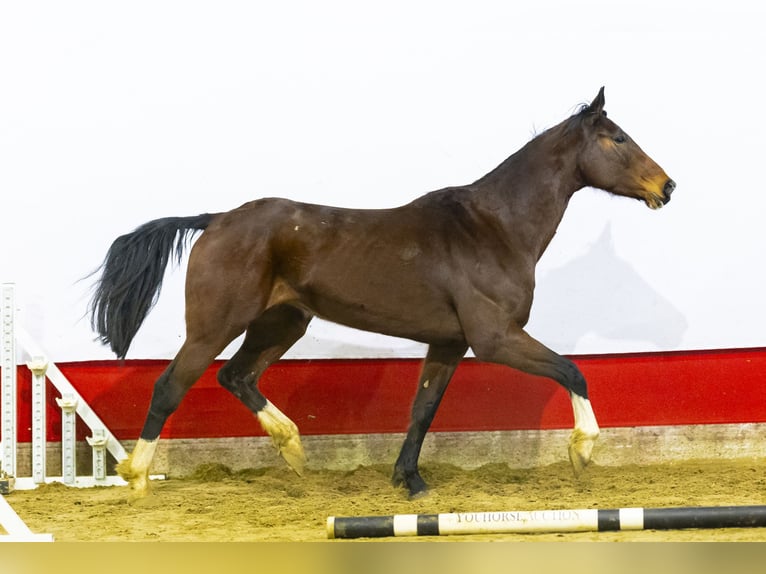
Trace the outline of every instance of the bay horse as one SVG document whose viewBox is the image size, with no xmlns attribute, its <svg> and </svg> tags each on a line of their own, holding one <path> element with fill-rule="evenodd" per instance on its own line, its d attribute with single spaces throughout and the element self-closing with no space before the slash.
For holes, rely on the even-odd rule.
<svg viewBox="0 0 766 574">
<path fill-rule="evenodd" d="M 148 493 L 148 473 L 163 425 L 198 378 L 230 342 L 245 332 L 241 348 L 219 369 L 217 380 L 255 414 L 288 465 L 300 475 L 305 463 L 297 426 L 262 394 L 257 387 L 260 376 L 302 336 L 314 316 L 355 328 L 422 342 L 428 346 L 412 408 L 410 423 L 393 472 L 393 485 L 405 487 L 411 498 L 428 492 L 417 466 L 422 444 L 454 370 L 470 347 L 479 361 L 493 362 L 555 380 L 570 393 L 575 425 L 567 448 L 575 475 L 589 463 L 599 428 L 589 400 L 585 378 L 573 362 L 544 346 L 525 332 L 533 298 L 535 267 L 554 234 L 573 193 L 587 186 L 643 201 L 649 208 L 658 209 L 668 202 L 676 184 L 605 112 L 603 87 L 593 101 L 557 125 L 535 137 L 496 168 L 470 185 L 435 190 L 405 205 L 387 209 L 347 209 L 272 198 L 259 199 L 224 213 L 156 219 L 115 240 L 107 252 L 89 307 L 92 327 L 118 357 L 124 358 L 135 335 L 158 296 L 168 261 L 181 256 L 194 232 L 202 231 L 189 255 L 185 289 L 186 336 L 180 350 L 156 382 L 144 426 L 131 455 L 117 466 L 138 497 Z"/>
</svg>

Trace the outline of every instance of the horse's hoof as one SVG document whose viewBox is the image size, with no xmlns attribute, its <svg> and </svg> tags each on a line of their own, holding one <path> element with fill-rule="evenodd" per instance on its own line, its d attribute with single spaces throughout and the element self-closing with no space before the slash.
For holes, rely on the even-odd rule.
<svg viewBox="0 0 766 574">
<path fill-rule="evenodd" d="M 303 476 L 305 465 L 305 454 L 300 439 L 298 435 L 295 435 L 284 443 L 277 445 L 278 451 L 280 455 L 291 469 L 299 476 Z"/>
<path fill-rule="evenodd" d="M 395 471 L 392 480 L 392 485 L 395 487 L 404 487 L 408 492 L 408 500 L 415 500 L 427 496 L 429 492 L 427 485 L 418 472 L 409 475 L 400 471 Z"/>
<path fill-rule="evenodd" d="M 132 469 L 130 457 L 117 464 L 116 468 L 117 474 L 127 482 L 131 492 L 131 497 L 135 499 L 147 497 L 149 493 L 149 482 L 148 473 L 137 472 Z"/>
<path fill-rule="evenodd" d="M 575 477 L 579 477 L 583 472 L 589 463 L 589 460 L 583 457 L 578 453 L 574 449 L 570 448 L 569 453 L 570 462 L 572 467 L 573 472 Z"/>
<path fill-rule="evenodd" d="M 115 469 L 118 475 L 125 480 L 129 482 L 134 475 L 131 466 L 129 457 L 122 460 L 116 465 Z"/>
<path fill-rule="evenodd" d="M 595 438 L 587 436 L 581 430 L 576 430 L 572 433 L 568 450 L 570 462 L 575 476 L 579 477 L 591 461 L 592 453 L 595 443 Z"/>
<path fill-rule="evenodd" d="M 414 492 L 410 491 L 408 498 L 411 501 L 422 499 L 427 497 L 430 495 L 430 491 L 426 486 L 426 488 Z"/>
<path fill-rule="evenodd" d="M 305 455 L 301 443 L 297 425 L 271 403 L 267 401 L 267 405 L 256 414 L 261 425 L 270 436 L 277 450 L 291 469 L 301 477 L 305 464 Z"/>
</svg>

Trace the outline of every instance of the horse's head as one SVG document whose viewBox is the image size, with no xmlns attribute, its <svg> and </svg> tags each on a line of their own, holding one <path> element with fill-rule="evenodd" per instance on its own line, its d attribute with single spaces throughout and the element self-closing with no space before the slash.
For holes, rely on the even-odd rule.
<svg viewBox="0 0 766 574">
<path fill-rule="evenodd" d="M 650 158 L 619 126 L 607 117 L 604 108 L 604 90 L 603 86 L 591 104 L 585 107 L 573 118 L 583 129 L 583 142 L 578 158 L 578 167 L 586 186 L 596 187 L 618 195 L 630 197 L 644 201 L 649 208 L 658 209 L 668 202 L 676 184 L 655 161 Z"/>
</svg>

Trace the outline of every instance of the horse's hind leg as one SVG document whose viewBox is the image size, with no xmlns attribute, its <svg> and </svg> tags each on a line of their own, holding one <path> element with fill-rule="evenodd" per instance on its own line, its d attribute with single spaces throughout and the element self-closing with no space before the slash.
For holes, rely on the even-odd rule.
<svg viewBox="0 0 766 574">
<path fill-rule="evenodd" d="M 278 360 L 304 333 L 312 316 L 297 308 L 287 305 L 281 305 L 268 310 L 249 326 L 242 346 L 228 362 L 222 367 L 218 374 L 219 383 L 243 402 L 257 417 L 262 427 L 271 437 L 279 453 L 290 467 L 298 474 L 302 474 L 305 458 L 297 426 L 262 394 L 257 387 L 258 380 L 269 365 Z"/>
<path fill-rule="evenodd" d="M 188 337 L 178 354 L 158 379 L 155 384 L 148 413 L 138 441 L 129 457 L 118 464 L 117 471 L 127 481 L 136 495 L 145 496 L 149 490 L 148 477 L 149 470 L 156 449 L 160 433 L 169 416 L 174 412 L 189 389 L 199 378 L 226 344 L 236 336 L 236 332 L 229 337 L 219 337 L 214 340 Z"/>
<path fill-rule="evenodd" d="M 437 346 L 431 345 L 423 365 L 418 387 L 411 411 L 411 420 L 406 437 L 395 465 L 392 483 L 396 486 L 406 486 L 411 499 L 427 493 L 427 485 L 418 472 L 418 460 L 424 439 L 450 380 L 457 366 L 467 350 L 467 345 L 461 344 Z"/>
</svg>

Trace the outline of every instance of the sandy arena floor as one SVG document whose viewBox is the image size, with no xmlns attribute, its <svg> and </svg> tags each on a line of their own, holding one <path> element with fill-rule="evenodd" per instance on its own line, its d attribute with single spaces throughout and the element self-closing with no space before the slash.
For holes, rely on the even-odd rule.
<svg viewBox="0 0 766 574">
<path fill-rule="evenodd" d="M 235 472 L 216 464 L 200 465 L 192 476 L 155 482 L 152 495 L 139 501 L 129 501 L 129 491 L 123 487 L 76 489 L 53 483 L 32 491 L 14 491 L 7 499 L 34 532 L 52 533 L 57 541 L 326 541 L 325 523 L 328 516 L 357 516 L 419 513 L 598 508 L 742 505 L 765 504 L 766 482 L 763 460 L 703 460 L 664 465 L 607 467 L 592 466 L 580 480 L 573 477 L 568 462 L 530 470 L 509 469 L 506 465 L 492 464 L 468 472 L 448 465 L 423 465 L 422 472 L 433 490 L 427 497 L 409 502 L 404 491 L 390 486 L 391 465 L 361 467 L 352 472 L 310 471 L 300 478 L 283 467 Z M 766 527 L 694 530 L 531 534 L 497 534 L 409 538 L 401 540 L 534 541 L 766 541 Z"/>
</svg>

